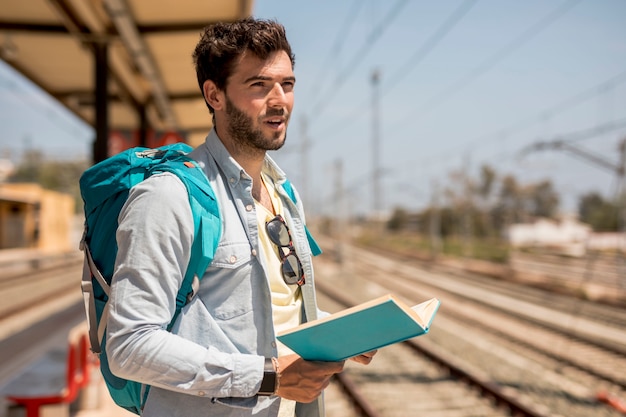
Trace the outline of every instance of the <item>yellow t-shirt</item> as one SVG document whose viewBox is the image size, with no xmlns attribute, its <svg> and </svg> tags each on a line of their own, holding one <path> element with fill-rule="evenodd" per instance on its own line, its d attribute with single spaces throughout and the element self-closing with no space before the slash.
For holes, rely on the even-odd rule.
<svg viewBox="0 0 626 417">
<path fill-rule="evenodd" d="M 270 196 L 275 213 L 269 211 L 266 207 L 255 201 L 259 230 L 259 241 L 267 268 L 266 272 L 271 293 L 272 307 L 274 328 L 276 333 L 299 325 L 301 320 L 302 299 L 300 288 L 296 285 L 289 285 L 284 282 L 281 271 L 281 260 L 278 247 L 269 239 L 265 226 L 266 222 L 272 220 L 276 214 L 283 214 L 283 208 L 279 197 L 271 180 L 262 175 L 263 181 Z M 281 399 L 281 404 L 278 417 L 293 417 L 295 413 L 295 401 Z M 278 356 L 294 353 L 278 341 Z"/>
</svg>

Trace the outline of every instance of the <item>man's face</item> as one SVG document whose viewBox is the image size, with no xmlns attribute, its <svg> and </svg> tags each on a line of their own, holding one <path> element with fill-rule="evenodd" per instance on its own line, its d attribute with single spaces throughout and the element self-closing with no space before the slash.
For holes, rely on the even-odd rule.
<svg viewBox="0 0 626 417">
<path fill-rule="evenodd" d="M 226 104 L 225 109 L 228 135 L 239 145 L 249 146 L 259 150 L 275 150 L 281 148 L 285 142 L 288 123 L 293 108 L 294 98 L 293 91 L 295 80 L 290 59 L 284 51 L 273 53 L 267 60 L 262 60 L 250 54 L 244 54 L 228 81 L 225 93 Z"/>
</svg>

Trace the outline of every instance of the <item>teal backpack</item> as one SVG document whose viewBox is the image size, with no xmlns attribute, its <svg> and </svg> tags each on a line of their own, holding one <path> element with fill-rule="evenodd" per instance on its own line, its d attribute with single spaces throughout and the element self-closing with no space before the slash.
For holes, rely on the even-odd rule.
<svg viewBox="0 0 626 417">
<path fill-rule="evenodd" d="M 212 260 L 221 235 L 221 221 L 218 202 L 205 174 L 195 161 L 186 155 L 193 149 L 188 145 L 180 143 L 154 149 L 144 148 L 132 148 L 98 163 L 85 171 L 80 179 L 81 195 L 84 203 L 85 225 L 81 246 L 85 254 L 84 270 L 81 283 L 89 331 L 91 350 L 98 355 L 102 374 L 110 394 L 116 404 L 136 414 L 140 413 L 150 388 L 138 382 L 116 377 L 110 370 L 106 354 L 104 333 L 108 316 L 107 304 L 117 251 L 116 233 L 119 213 L 125 202 L 132 187 L 156 173 L 170 172 L 178 176 L 187 188 L 194 224 L 194 238 L 190 260 L 183 282 L 177 294 L 176 311 L 167 330 L 170 330 L 182 308 L 190 301 L 194 294 L 194 278 L 201 279 Z M 322 251 L 306 229 L 312 253 L 317 256 Z M 292 200 L 296 201 L 292 187 L 288 181 L 282 185 Z"/>
</svg>

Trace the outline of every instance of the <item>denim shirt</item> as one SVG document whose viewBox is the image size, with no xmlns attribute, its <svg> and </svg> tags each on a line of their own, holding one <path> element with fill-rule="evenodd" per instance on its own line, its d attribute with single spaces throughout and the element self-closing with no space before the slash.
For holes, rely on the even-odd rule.
<svg viewBox="0 0 626 417">
<path fill-rule="evenodd" d="M 252 191 L 252 179 L 230 155 L 212 129 L 205 143 L 190 154 L 203 168 L 216 194 L 222 220 L 222 233 L 214 259 L 205 273 L 195 297 L 184 308 L 170 332 L 166 330 L 175 309 L 175 299 L 189 260 L 193 236 L 193 221 L 185 186 L 177 177 L 169 173 L 157 174 L 134 187 L 120 214 L 117 235 L 118 251 L 109 304 L 110 312 L 106 335 L 106 348 L 112 372 L 123 378 L 139 381 L 151 386 L 142 415 L 150 417 L 241 416 L 277 416 L 280 397 L 256 397 L 263 377 L 264 357 L 278 356 L 272 318 L 271 296 L 258 241 L 258 227 Z M 306 283 L 302 290 L 307 319 L 315 319 L 317 314 L 311 254 L 304 227 L 302 203 L 293 203 L 281 186 L 286 176 L 268 156 L 262 168 L 277 185 L 284 209 L 284 215 L 306 274 Z M 322 416 L 322 400 L 308 404 L 298 404 L 297 417 Z"/>
</svg>

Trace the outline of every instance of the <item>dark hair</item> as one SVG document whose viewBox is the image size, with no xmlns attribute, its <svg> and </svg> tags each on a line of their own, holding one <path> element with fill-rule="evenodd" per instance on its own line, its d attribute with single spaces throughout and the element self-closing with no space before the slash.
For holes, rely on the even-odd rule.
<svg viewBox="0 0 626 417">
<path fill-rule="evenodd" d="M 206 27 L 203 31 L 193 54 L 193 58 L 200 89 L 203 93 L 203 86 L 206 80 L 212 80 L 220 90 L 224 90 L 228 79 L 232 73 L 235 62 L 244 52 L 249 51 L 261 59 L 266 59 L 273 53 L 279 51 L 285 51 L 291 60 L 292 68 L 295 64 L 295 57 L 287 40 L 284 26 L 274 20 L 263 20 L 251 18 L 247 18 L 230 23 L 217 23 Z M 212 114 L 214 110 L 207 104 Z"/>
</svg>

